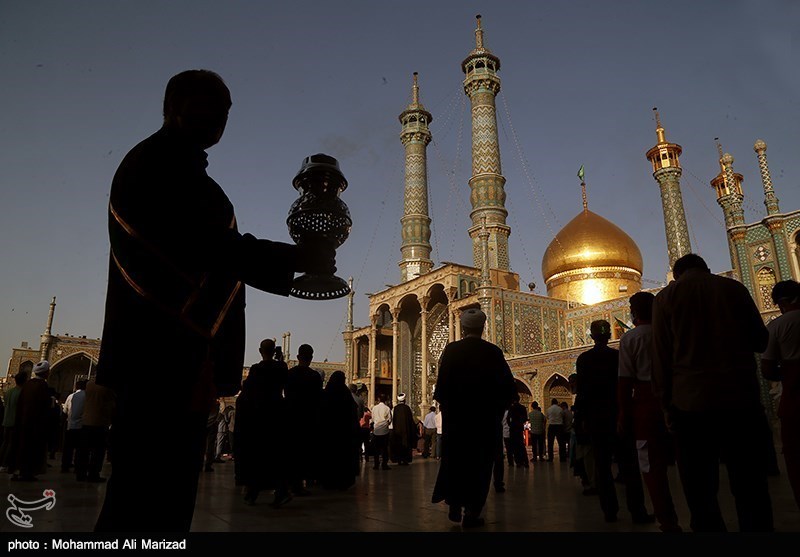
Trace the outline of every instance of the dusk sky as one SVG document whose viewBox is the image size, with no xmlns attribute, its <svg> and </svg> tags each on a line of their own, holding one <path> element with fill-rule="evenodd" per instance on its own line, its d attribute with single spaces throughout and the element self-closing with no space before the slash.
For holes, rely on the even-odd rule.
<svg viewBox="0 0 800 557">
<path fill-rule="evenodd" d="M 486 47 L 501 59 L 502 90 L 496 100 L 502 167 L 506 182 L 511 268 L 545 294 L 540 259 L 556 232 L 582 209 L 578 167 L 585 165 L 590 209 L 617 224 L 636 240 L 643 254 L 645 288 L 665 281 L 667 254 L 659 191 L 644 153 L 657 142 L 652 107 L 658 107 L 668 140 L 682 145 L 682 190 L 693 250 L 705 257 L 714 273 L 731 269 L 722 215 L 709 181 L 720 171 L 714 137 L 735 157 L 734 170 L 744 176 L 745 213 L 748 223 L 764 218 L 763 194 L 753 142 L 760 138 L 768 144 L 767 157 L 782 212 L 800 208 L 799 169 L 791 167 L 800 149 L 799 9 L 797 1 L 510 1 L 500 0 L 285 2 L 221 1 L 0 1 L 0 256 L 0 351 L 5 359 L 24 340 L 37 347 L 52 296 L 58 297 L 54 334 L 101 336 L 108 267 L 107 202 L 112 177 L 125 152 L 160 127 L 164 87 L 171 76 L 186 69 L 205 68 L 219 72 L 232 91 L 233 105 L 223 141 L 209 150 L 209 172 L 234 202 L 240 231 L 291 243 L 284 220 L 297 193 L 290 185 L 304 157 L 321 151 L 337 158 L 350 186 L 342 195 L 354 218 L 350 238 L 338 251 L 339 276 L 355 278 L 355 327 L 368 325 L 367 294 L 397 283 L 404 180 L 399 115 L 410 101 L 412 72 L 419 72 L 421 102 L 433 116 L 428 172 L 434 265 L 447 261 L 472 265 L 469 236 L 470 114 L 460 63 L 474 46 L 475 14 L 482 13 Z M 315 360 L 342 361 L 347 300 L 305 301 L 248 290 L 246 364 L 257 362 L 259 340 L 292 331 L 292 350 L 305 341 L 316 348 Z"/>
</svg>

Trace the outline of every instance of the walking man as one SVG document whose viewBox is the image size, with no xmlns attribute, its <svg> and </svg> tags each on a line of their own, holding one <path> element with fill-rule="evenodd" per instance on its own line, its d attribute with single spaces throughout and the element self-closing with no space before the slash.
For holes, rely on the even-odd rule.
<svg viewBox="0 0 800 557">
<path fill-rule="evenodd" d="M 434 503 L 444 501 L 449 507 L 448 517 L 451 521 L 460 522 L 466 528 L 482 526 L 485 521 L 480 515 L 489 491 L 495 458 L 501 446 L 502 428 L 501 420 L 505 409 L 509 408 L 516 392 L 513 376 L 500 348 L 482 339 L 486 315 L 481 309 L 471 308 L 463 311 L 460 317 L 463 339 L 446 345 L 440 359 L 439 371 L 434 398 L 439 402 L 441 410 L 447 417 L 443 424 L 443 455 L 432 499 Z"/>
</svg>

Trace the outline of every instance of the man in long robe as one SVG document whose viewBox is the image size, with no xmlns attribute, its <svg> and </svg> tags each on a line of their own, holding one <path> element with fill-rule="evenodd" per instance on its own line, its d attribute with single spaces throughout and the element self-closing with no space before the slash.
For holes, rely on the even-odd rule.
<svg viewBox="0 0 800 557">
<path fill-rule="evenodd" d="M 16 424 L 17 446 L 17 466 L 18 474 L 11 478 L 15 481 L 34 481 L 38 475 L 46 471 L 47 446 L 49 427 L 49 418 L 55 403 L 46 380 L 49 374 L 50 366 L 48 361 L 44 360 L 34 365 L 32 377 L 24 383 L 21 389 L 17 403 Z"/>
<path fill-rule="evenodd" d="M 206 417 L 215 397 L 232 395 L 239 391 L 243 366 L 245 334 L 245 284 L 277 295 L 288 295 L 295 270 L 326 274 L 335 271 L 333 249 L 271 242 L 238 232 L 233 207 L 222 188 L 206 173 L 206 149 L 217 143 L 223 134 L 231 105 L 230 92 L 219 75 L 206 70 L 188 70 L 171 78 L 164 93 L 164 127 L 129 151 L 113 178 L 109 208 L 110 263 L 104 327 L 96 383 L 111 388 L 118 398 L 112 438 L 113 465 L 105 500 L 96 528 L 100 531 L 189 531 L 202 461 Z"/>
<path fill-rule="evenodd" d="M 464 339 L 446 345 L 440 359 L 438 376 L 434 397 L 440 404 L 443 415 L 443 455 L 432 499 L 434 503 L 445 501 L 449 506 L 449 519 L 468 528 L 481 526 L 484 522 L 480 515 L 489 491 L 495 457 L 502 443 L 502 418 L 505 409 L 509 407 L 516 392 L 513 376 L 500 348 L 481 338 L 486 316 L 480 309 L 471 308 L 462 312 L 460 319 Z"/>
<path fill-rule="evenodd" d="M 266 489 L 275 490 L 273 506 L 281 506 L 291 498 L 288 492 L 287 467 L 288 453 L 286 427 L 289 422 L 283 393 L 289 370 L 286 363 L 275 359 L 275 340 L 266 338 L 260 344 L 259 351 L 263 359 L 251 367 L 237 399 L 236 408 L 237 420 L 235 450 L 235 460 L 237 468 L 237 478 L 245 487 L 245 502 L 254 505 L 260 491 Z"/>
<path fill-rule="evenodd" d="M 392 461 L 402 465 L 409 465 L 412 459 L 413 449 L 417 445 L 418 437 L 418 429 L 411 409 L 405 402 L 406 397 L 405 393 L 400 393 L 397 398 L 397 402 L 392 411 L 392 423 L 393 427 L 390 436 L 390 452 L 392 457 Z"/>
</svg>

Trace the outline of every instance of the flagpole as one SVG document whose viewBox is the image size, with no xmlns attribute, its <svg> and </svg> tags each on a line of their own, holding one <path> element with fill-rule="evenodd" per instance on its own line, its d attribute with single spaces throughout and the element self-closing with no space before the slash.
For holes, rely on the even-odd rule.
<svg viewBox="0 0 800 557">
<path fill-rule="evenodd" d="M 584 178 L 584 167 L 582 164 L 577 175 L 581 181 L 582 195 L 582 199 L 584 212 L 588 212 L 588 202 L 586 188 L 586 184 Z"/>
</svg>

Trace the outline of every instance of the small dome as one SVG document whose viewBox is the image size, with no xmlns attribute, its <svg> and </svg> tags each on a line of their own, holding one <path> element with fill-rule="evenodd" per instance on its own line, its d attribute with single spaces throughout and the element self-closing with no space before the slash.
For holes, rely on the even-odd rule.
<svg viewBox="0 0 800 557">
<path fill-rule="evenodd" d="M 588 210 L 584 210 L 559 231 L 546 250 L 542 262 L 542 271 L 545 281 L 549 281 L 556 274 L 590 267 L 613 266 L 623 267 L 637 271 L 641 274 L 643 267 L 642 255 L 638 247 L 631 237 L 612 222 Z"/>
</svg>

